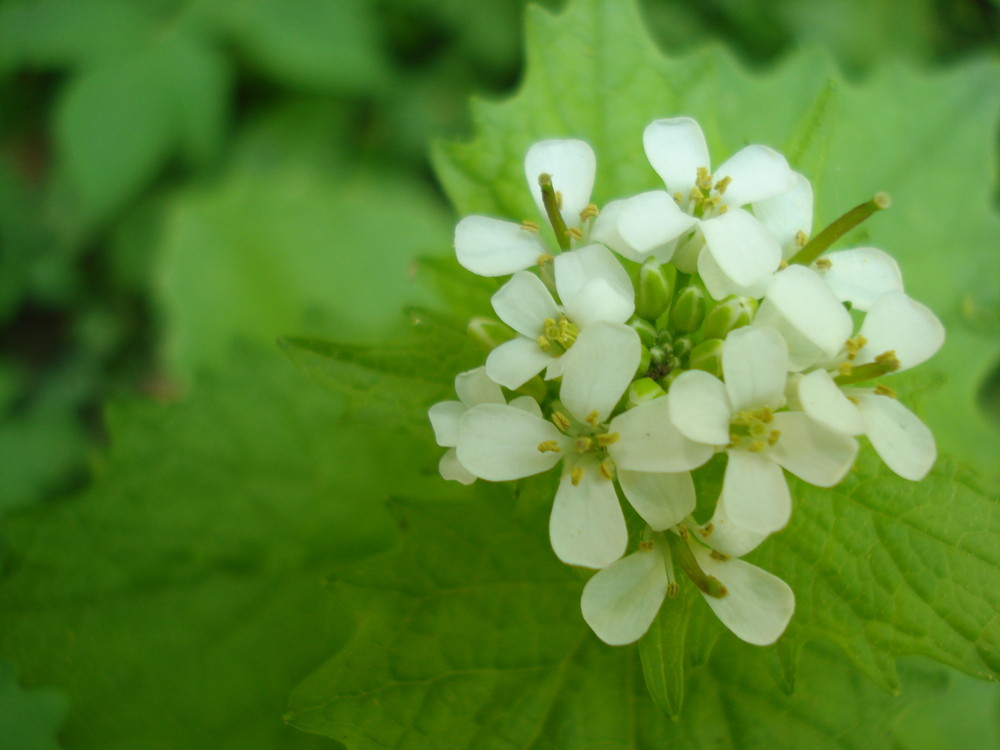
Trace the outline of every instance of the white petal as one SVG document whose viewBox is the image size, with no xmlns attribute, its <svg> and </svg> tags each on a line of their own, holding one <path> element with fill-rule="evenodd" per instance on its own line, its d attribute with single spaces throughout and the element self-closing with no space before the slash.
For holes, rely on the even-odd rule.
<svg viewBox="0 0 1000 750">
<path fill-rule="evenodd" d="M 742 287 L 750 287 L 760 282 L 776 270 L 782 258 L 781 248 L 776 238 L 748 212 L 742 209 L 733 209 L 717 217 L 701 222 L 699 228 L 704 237 L 707 248 L 723 273 L 735 284 Z"/>
<path fill-rule="evenodd" d="M 927 307 L 906 296 L 903 292 L 893 291 L 880 296 L 866 316 L 859 333 L 868 341 L 855 357 L 857 363 L 872 362 L 878 354 L 893 350 L 900 363 L 900 371 L 920 364 L 933 356 L 944 343 L 945 331 L 940 321 Z"/>
<path fill-rule="evenodd" d="M 725 385 L 718 379 L 709 373 L 698 370 L 690 370 L 683 373 L 671 384 L 667 397 L 670 401 L 670 413 L 674 424 L 685 436 L 694 441 L 711 445 L 723 445 L 729 443 L 729 429 L 731 414 L 730 404 Z"/>
<path fill-rule="evenodd" d="M 460 401 L 468 407 L 472 407 L 481 403 L 505 403 L 500 386 L 490 379 L 484 366 L 462 373 L 455 377 L 455 389 Z"/>
<path fill-rule="evenodd" d="M 705 244 L 704 236 L 699 232 L 693 232 L 689 237 L 679 240 L 671 257 L 667 259 L 675 265 L 680 272 L 691 274 L 699 270 L 699 263 Z M 667 262 L 661 259 L 661 263 Z"/>
<path fill-rule="evenodd" d="M 544 319 L 557 319 L 561 313 L 544 283 L 535 275 L 525 270 L 516 274 L 494 294 L 491 301 L 496 313 L 501 320 L 522 335 L 535 340 L 541 334 Z"/>
<path fill-rule="evenodd" d="M 552 423 L 514 407 L 494 404 L 483 404 L 468 410 L 462 419 L 457 454 L 462 465 L 476 476 L 491 481 L 503 481 L 525 477 L 548 470 L 562 458 L 563 452 L 539 451 L 538 445 L 553 439 L 563 446 L 568 442 Z"/>
<path fill-rule="evenodd" d="M 457 452 L 455 448 L 450 448 L 442 457 L 439 463 L 439 472 L 445 480 L 457 481 L 465 485 L 470 485 L 476 480 L 476 476 L 467 470 L 457 458 Z"/>
<path fill-rule="evenodd" d="M 454 242 L 458 261 L 462 266 L 476 274 L 489 277 L 507 275 L 530 267 L 536 263 L 539 256 L 545 252 L 537 234 L 523 229 L 520 224 L 481 216 L 470 216 L 461 220 L 456 227 Z"/>
<path fill-rule="evenodd" d="M 601 640 L 610 645 L 624 645 L 638 640 L 646 632 L 658 613 L 666 594 L 668 583 L 661 552 L 655 548 L 633 553 L 595 574 L 584 587 L 581 602 L 582 615 L 587 623 Z"/>
<path fill-rule="evenodd" d="M 755 453 L 740 449 L 730 449 L 719 504 L 725 507 L 725 516 L 732 524 L 757 534 L 768 535 L 786 527 L 791 514 L 791 498 L 782 469 L 765 452 Z"/>
<path fill-rule="evenodd" d="M 586 283 L 573 298 L 566 303 L 566 311 L 569 318 L 581 328 L 586 328 L 598 322 L 623 323 L 631 317 L 634 310 L 634 297 L 630 288 L 627 295 L 603 278 L 595 278 Z"/>
<path fill-rule="evenodd" d="M 635 250 L 638 255 L 644 258 L 649 256 L 652 252 L 666 245 L 699 223 L 697 219 L 683 212 L 671 196 L 666 191 L 649 191 L 624 200 L 619 209 L 617 229 L 619 234 L 626 244 Z"/>
<path fill-rule="evenodd" d="M 541 174 L 550 174 L 555 191 L 561 194 L 561 214 L 568 227 L 581 225 L 580 214 L 589 203 L 596 172 L 596 159 L 592 148 L 584 141 L 572 139 L 556 139 L 537 142 L 530 147 L 525 159 L 525 176 L 541 215 L 546 216 L 538 179 Z"/>
<path fill-rule="evenodd" d="M 733 412 L 765 406 L 777 409 L 783 402 L 787 373 L 787 348 L 784 340 L 778 332 L 768 327 L 749 326 L 731 331 L 722 345 L 722 366 L 725 383 Z"/>
<path fill-rule="evenodd" d="M 491 351 L 487 358 L 485 368 L 492 380 L 510 389 L 517 389 L 540 372 L 553 360 L 552 356 L 540 348 L 535 340 L 519 337 L 501 344 Z"/>
<path fill-rule="evenodd" d="M 842 301 L 849 301 L 854 308 L 864 311 L 869 310 L 876 300 L 887 291 L 903 291 L 903 281 L 899 266 L 893 258 L 882 250 L 870 247 L 860 247 L 828 253 L 821 258 L 822 263 L 814 263 L 813 266 L 830 287 L 836 297 Z"/>
<path fill-rule="evenodd" d="M 777 238 L 782 248 L 783 258 L 788 260 L 800 249 L 797 243 L 797 237 L 800 231 L 807 237 L 811 234 L 813 215 L 813 191 L 807 178 L 795 172 L 795 187 L 788 191 L 766 200 L 755 202 L 752 207 L 754 216 Z"/>
<path fill-rule="evenodd" d="M 729 519 L 725 504 L 718 502 L 711 520 L 712 533 L 707 537 L 699 533 L 699 538 L 711 547 L 725 554 L 736 557 L 743 556 L 757 547 L 771 534 L 753 530 L 734 523 Z"/>
<path fill-rule="evenodd" d="M 591 229 L 589 241 L 605 245 L 624 257 L 638 262 L 642 262 L 641 256 L 623 240 L 618 230 L 618 217 L 625 200 L 613 200 L 603 206 Z"/>
<path fill-rule="evenodd" d="M 714 257 L 710 252 L 703 252 L 697 255 L 696 264 L 696 269 L 710 295 L 716 299 L 722 299 L 730 295 L 736 295 L 757 298 L 763 297 L 769 287 L 772 276 L 768 274 L 750 286 L 742 286 L 732 281 L 723 271 Z M 676 266 L 677 259 L 675 256 L 674 261 Z"/>
<path fill-rule="evenodd" d="M 590 282 L 596 279 L 602 279 L 622 297 L 631 299 L 635 297 L 632 283 L 623 266 L 607 248 L 595 244 L 558 255 L 554 261 L 554 271 L 556 287 L 560 299 L 565 303 L 569 303 Z"/>
<path fill-rule="evenodd" d="M 731 181 L 723 196 L 724 203 L 731 207 L 736 207 L 767 200 L 789 191 L 796 187 L 796 177 L 783 156 L 775 150 L 763 145 L 750 145 L 740 150 L 718 168 L 712 177 L 716 182 L 730 176 Z"/>
<path fill-rule="evenodd" d="M 541 418 L 542 414 L 541 409 L 537 401 L 533 398 L 529 396 L 520 396 L 511 400 L 509 404 L 512 408 L 516 408 Z"/>
<path fill-rule="evenodd" d="M 905 479 L 919 481 L 930 471 L 937 457 L 935 441 L 932 433 L 920 419 L 894 398 L 871 393 L 857 392 L 858 408 L 864 420 L 867 435 L 876 451 L 890 469 Z"/>
<path fill-rule="evenodd" d="M 710 168 L 709 153 L 702 130 L 696 121 L 687 117 L 656 120 L 645 129 L 643 138 L 644 148 L 648 159 L 653 168 L 664 182 L 671 194 L 680 193 L 685 199 L 695 184 L 698 167 Z"/>
<path fill-rule="evenodd" d="M 677 524 L 694 511 L 696 504 L 695 487 L 690 473 L 656 473 L 619 470 L 618 479 L 622 490 L 629 502 L 639 515 L 656 531 L 667 529 Z"/>
<path fill-rule="evenodd" d="M 777 328 L 788 344 L 790 369 L 803 370 L 819 361 L 832 358 L 842 350 L 853 329 L 851 316 L 816 272 L 801 265 L 792 265 L 776 274 L 755 319 L 756 323 Z"/>
<path fill-rule="evenodd" d="M 830 487 L 838 483 L 852 466 L 858 451 L 858 444 L 855 438 L 828 429 L 801 412 L 782 412 L 775 415 L 771 426 L 780 432 L 780 437 L 775 445 L 769 449 L 768 454 L 772 459 L 793 474 L 807 482 L 822 487 Z"/>
<path fill-rule="evenodd" d="M 561 400 L 574 417 L 583 421 L 594 411 L 598 412 L 601 422 L 608 417 L 630 383 L 638 367 L 641 356 L 641 343 L 635 329 L 623 324 L 598 322 L 582 331 L 573 345 L 562 357 L 562 383 L 560 391 Z"/>
<path fill-rule="evenodd" d="M 445 401 L 434 404 L 429 410 L 429 417 L 435 436 L 437 444 L 444 447 L 452 447 L 457 444 L 460 420 L 467 410 L 465 405 L 457 401 Z"/>
<path fill-rule="evenodd" d="M 562 478 L 554 500 L 550 521 L 550 540 L 558 558 L 567 564 L 602 569 L 617 560 L 624 554 L 628 539 L 626 524 L 612 481 L 600 475 L 595 465 L 587 467 L 579 484 L 574 486 L 568 471 Z"/>
<path fill-rule="evenodd" d="M 695 546 L 694 554 L 702 569 L 722 582 L 728 593 L 723 598 L 703 597 L 722 622 L 739 638 L 754 645 L 770 645 L 783 633 L 794 611 L 795 604 L 794 595 L 790 587 L 779 578 L 745 561 L 735 558 L 724 561 L 715 560 L 707 549 Z"/>
<path fill-rule="evenodd" d="M 816 370 L 804 376 L 799 380 L 798 391 L 799 402 L 804 412 L 818 422 L 831 430 L 849 435 L 857 435 L 864 432 L 864 423 L 856 406 L 852 404 L 836 384 L 830 374 L 824 370 Z"/>
<path fill-rule="evenodd" d="M 639 405 L 616 417 L 609 426 L 610 432 L 618 433 L 620 439 L 607 449 L 619 470 L 662 472 L 678 472 L 689 471 L 705 463 L 714 453 L 713 447 L 689 440 L 674 426 L 670 416 L 669 400 L 663 397 Z"/>
</svg>

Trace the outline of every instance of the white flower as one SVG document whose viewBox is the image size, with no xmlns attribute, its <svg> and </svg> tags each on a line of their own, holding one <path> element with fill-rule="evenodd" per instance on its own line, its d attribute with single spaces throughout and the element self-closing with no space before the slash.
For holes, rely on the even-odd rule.
<svg viewBox="0 0 1000 750">
<path fill-rule="evenodd" d="M 564 305 L 559 307 L 540 278 L 527 271 L 517 272 L 492 298 L 494 309 L 500 319 L 521 335 L 495 348 L 487 357 L 486 368 L 492 380 L 514 390 L 547 367 L 546 378 L 563 377 L 563 398 L 569 409 L 581 419 L 594 407 L 604 411 L 614 404 L 591 405 L 581 414 L 577 408 L 579 397 L 591 382 L 609 380 L 608 392 L 623 392 L 637 369 L 641 356 L 641 345 L 637 333 L 624 323 L 634 312 L 634 293 L 630 279 L 620 264 L 606 248 L 595 245 L 560 254 L 554 261 L 555 286 Z"/>
<path fill-rule="evenodd" d="M 933 435 L 922 421 L 895 399 L 895 394 L 883 385 L 872 388 L 850 387 L 852 382 L 861 383 L 891 372 L 916 366 L 932 356 L 944 342 L 944 328 L 932 312 L 900 291 L 890 291 L 879 297 L 870 308 L 857 337 L 848 342 L 848 349 L 831 368 L 837 375 L 820 368 L 806 374 L 798 381 L 797 396 L 805 413 L 824 426 L 847 435 L 866 434 L 878 454 L 893 471 L 906 479 L 921 480 L 936 461 L 936 447 Z"/>
<path fill-rule="evenodd" d="M 596 222 L 590 238 L 603 242 L 630 259 L 640 261 L 652 256 L 662 263 L 671 260 L 683 273 L 699 272 L 710 294 L 718 300 L 730 294 L 761 297 L 768 279 L 783 258 L 780 241 L 742 206 L 763 204 L 796 188 L 800 183 L 782 155 L 766 146 L 750 145 L 736 153 L 712 175 L 706 141 L 698 123 L 689 117 L 656 120 L 644 130 L 644 147 L 650 163 L 666 185 L 667 191 L 652 191 L 608 204 Z M 774 207 L 772 214 L 780 214 L 780 207 Z"/>
<path fill-rule="evenodd" d="M 463 267 L 481 276 L 502 276 L 526 269 L 536 264 L 540 258 L 549 254 L 535 226 L 480 216 L 470 216 L 461 220 L 456 227 L 454 242 L 458 261 Z M 596 172 L 596 159 L 590 146 L 581 140 L 548 140 L 533 144 L 525 157 L 525 172 L 529 186 L 542 217 L 546 217 L 538 180 L 540 174 L 551 174 L 553 186 L 561 198 L 561 213 L 568 228 L 579 227 L 583 222 L 581 214 L 589 203 Z"/>
<path fill-rule="evenodd" d="M 814 261 L 812 266 L 829 287 L 838 300 L 850 303 L 855 310 L 868 311 L 879 297 L 888 292 L 903 292 L 903 282 L 901 272 L 895 260 L 885 252 L 873 247 L 858 247 L 828 253 Z"/>
<path fill-rule="evenodd" d="M 557 557 L 569 564 L 601 569 L 623 555 L 627 542 L 627 530 L 613 480 L 617 472 L 624 495 L 654 528 L 668 528 L 693 511 L 695 504 L 694 487 L 689 475 L 683 474 L 707 461 L 713 450 L 684 438 L 671 423 L 667 399 L 659 398 L 628 411 L 607 422 L 608 415 L 623 392 L 606 382 L 593 384 L 587 399 L 593 407 L 583 420 L 555 411 L 550 421 L 507 405 L 487 404 L 474 407 L 463 415 L 457 451 L 460 462 L 473 474 L 489 481 L 506 481 L 544 472 L 564 460 L 563 471 L 550 518 L 550 538 Z"/>
<path fill-rule="evenodd" d="M 788 368 L 793 371 L 799 371 L 823 362 L 830 362 L 843 350 L 844 344 L 853 331 L 853 322 L 850 315 L 827 284 L 816 271 L 801 265 L 792 265 L 775 274 L 754 319 L 754 324 L 775 329 L 783 336 L 788 348 Z"/>
<path fill-rule="evenodd" d="M 855 439 L 817 423 L 803 412 L 775 411 L 783 405 L 787 374 L 787 348 L 784 340 L 774 329 L 751 326 L 731 332 L 721 347 L 724 383 L 711 374 L 694 369 L 683 373 L 673 382 L 668 393 L 671 417 L 676 427 L 689 439 L 726 450 L 728 457 L 721 494 L 711 523 L 713 547 L 727 554 L 741 556 L 758 545 L 763 538 L 785 526 L 791 514 L 791 500 L 782 468 L 814 485 L 829 487 L 840 481 L 854 461 L 858 447 Z"/>
<path fill-rule="evenodd" d="M 439 471 L 444 479 L 457 481 L 463 484 L 470 484 L 477 478 L 459 462 L 455 447 L 458 443 L 462 416 L 472 407 L 482 404 L 506 404 L 501 388 L 489 378 L 484 366 L 456 375 L 455 389 L 460 401 L 444 401 L 433 405 L 428 412 L 437 444 L 448 449 L 439 461 Z M 530 413 L 541 414 L 538 404 L 531 397 L 523 396 L 511 400 L 510 406 Z"/>
<path fill-rule="evenodd" d="M 599 638 L 610 645 L 624 645 L 640 639 L 655 619 L 669 590 L 676 592 L 673 561 L 668 542 L 667 533 L 649 534 L 638 551 L 597 572 L 585 585 L 581 600 L 581 608 L 584 619 Z M 702 596 L 726 627 L 743 640 L 754 645 L 768 645 L 774 642 L 784 631 L 794 611 L 794 594 L 787 584 L 775 576 L 743 560 L 716 553 L 685 534 L 687 540 L 673 543 L 685 545 L 701 573 L 716 580 L 722 587 L 709 594 L 699 586 Z"/>
</svg>

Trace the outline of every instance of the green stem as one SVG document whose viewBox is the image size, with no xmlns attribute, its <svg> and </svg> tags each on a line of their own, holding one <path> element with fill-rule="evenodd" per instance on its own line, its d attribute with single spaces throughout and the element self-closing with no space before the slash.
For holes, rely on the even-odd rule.
<svg viewBox="0 0 1000 750">
<path fill-rule="evenodd" d="M 685 573 L 703 593 L 714 598 L 723 598 L 728 593 L 723 584 L 715 577 L 707 574 L 701 569 L 686 542 L 673 533 L 668 532 L 664 534 L 676 560 Z"/>
<path fill-rule="evenodd" d="M 558 204 L 559 202 L 552 183 L 551 175 L 544 173 L 539 176 L 539 183 L 547 216 L 554 231 L 558 245 L 563 250 L 570 250 L 570 238 Z"/>
<path fill-rule="evenodd" d="M 870 363 L 851 368 L 850 372 L 834 376 L 834 382 L 840 386 L 849 385 L 868 381 L 898 370 L 900 365 L 898 359 L 893 355 Z"/>
<path fill-rule="evenodd" d="M 869 201 L 855 207 L 837 219 L 808 242 L 789 262 L 808 265 L 814 261 L 838 239 L 853 229 L 873 214 L 887 208 L 891 205 L 890 197 L 885 193 L 880 192 Z"/>
</svg>

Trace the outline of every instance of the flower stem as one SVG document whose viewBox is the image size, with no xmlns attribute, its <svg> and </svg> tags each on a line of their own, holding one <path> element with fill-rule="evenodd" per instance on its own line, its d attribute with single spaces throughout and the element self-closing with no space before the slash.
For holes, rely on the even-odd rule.
<svg viewBox="0 0 1000 750">
<path fill-rule="evenodd" d="M 887 208 L 891 205 L 891 199 L 886 193 L 880 192 L 870 200 L 853 208 L 832 223 L 809 241 L 789 262 L 808 265 L 814 261 L 837 240 L 853 229 L 873 214 Z"/>
<path fill-rule="evenodd" d="M 570 237 L 559 207 L 559 200 L 552 183 L 551 175 L 544 173 L 539 176 L 539 181 L 544 205 L 548 219 L 553 228 L 559 247 L 563 250 L 570 250 Z"/>
</svg>

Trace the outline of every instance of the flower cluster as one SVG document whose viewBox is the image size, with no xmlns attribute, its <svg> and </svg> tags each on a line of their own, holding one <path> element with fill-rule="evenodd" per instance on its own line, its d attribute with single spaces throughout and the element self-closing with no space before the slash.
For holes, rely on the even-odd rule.
<svg viewBox="0 0 1000 750">
<path fill-rule="evenodd" d="M 666 599 L 679 593 L 678 570 L 694 584 L 723 623 L 747 643 L 769 645 L 782 634 L 794 610 L 794 593 L 781 579 L 740 559 L 789 522 L 793 504 L 784 471 L 819 487 L 833 487 L 852 468 L 860 435 L 864 435 L 889 467 L 905 479 L 920 480 L 937 458 L 932 434 L 880 379 L 932 357 L 944 341 L 943 327 L 931 311 L 905 294 L 899 268 L 888 254 L 870 246 L 827 252 L 834 241 L 889 202 L 881 193 L 812 236 L 812 192 L 808 179 L 792 170 L 781 154 L 761 144 L 744 147 L 712 172 L 703 131 L 690 117 L 656 120 L 644 130 L 644 151 L 666 187 L 610 202 L 600 210 L 590 200 L 596 172 L 596 156 L 583 140 L 550 140 L 533 144 L 525 159 L 526 176 L 542 221 L 511 222 L 480 216 L 466 217 L 455 229 L 458 262 L 479 276 L 509 277 L 492 298 L 494 312 L 513 334 L 490 351 L 484 366 L 456 377 L 457 400 L 434 404 L 429 413 L 438 444 L 449 448 L 439 464 L 443 477 L 463 482 L 515 480 L 561 467 L 548 530 L 554 552 L 566 564 L 598 569 L 582 591 L 582 615 L 597 635 L 609 644 L 627 644 L 643 636 Z M 725 474 L 710 519 L 695 521 L 696 491 L 692 474 L 717 454 L 724 454 Z M 622 497 L 644 524 L 631 551 Z"/>
</svg>

